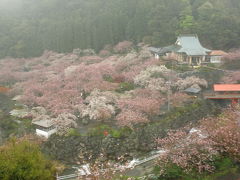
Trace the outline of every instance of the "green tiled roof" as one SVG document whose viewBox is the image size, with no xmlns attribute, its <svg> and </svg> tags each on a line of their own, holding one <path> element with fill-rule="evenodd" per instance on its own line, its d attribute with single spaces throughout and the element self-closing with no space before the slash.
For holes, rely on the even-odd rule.
<svg viewBox="0 0 240 180">
<path fill-rule="evenodd" d="M 211 52 L 211 50 L 204 48 L 199 41 L 197 35 L 182 35 L 178 37 L 176 44 L 180 45 L 182 47 L 177 51 L 175 52 L 186 53 L 188 55 L 192 56 L 203 55 L 207 55 L 208 52 Z"/>
<path fill-rule="evenodd" d="M 197 35 L 180 35 L 177 40 L 175 44 L 161 48 L 155 48 L 157 53 L 160 55 L 162 55 L 171 52 L 185 53 L 190 56 L 200 56 L 207 55 L 211 50 L 204 48 L 201 44 L 199 40 Z"/>
</svg>

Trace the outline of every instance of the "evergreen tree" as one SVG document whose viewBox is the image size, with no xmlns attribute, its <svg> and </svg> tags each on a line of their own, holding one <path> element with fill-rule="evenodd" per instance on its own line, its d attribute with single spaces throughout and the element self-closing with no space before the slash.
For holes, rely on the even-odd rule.
<svg viewBox="0 0 240 180">
<path fill-rule="evenodd" d="M 54 175 L 55 177 L 56 168 L 55 164 L 45 158 L 43 154 L 40 152 L 39 147 L 35 144 L 33 144 L 26 140 L 20 141 L 16 141 L 16 139 L 12 139 L 6 144 L 0 147 L 0 179 L 5 180 L 34 180 L 32 179 L 39 180 L 44 180 L 49 179 L 47 180 L 55 179 Z"/>
</svg>

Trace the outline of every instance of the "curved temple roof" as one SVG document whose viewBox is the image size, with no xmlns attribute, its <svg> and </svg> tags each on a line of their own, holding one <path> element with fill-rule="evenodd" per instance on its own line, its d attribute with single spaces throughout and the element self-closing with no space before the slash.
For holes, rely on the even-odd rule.
<svg viewBox="0 0 240 180">
<path fill-rule="evenodd" d="M 211 50 L 204 48 L 201 44 L 199 40 L 197 35 L 180 35 L 175 43 L 181 47 L 177 52 L 184 53 L 191 56 L 206 55 L 210 52 L 211 52 Z"/>
<path fill-rule="evenodd" d="M 154 53 L 156 53 L 160 55 L 163 55 L 170 52 L 181 53 L 185 53 L 189 56 L 203 56 L 207 55 L 212 51 L 208 49 L 203 47 L 200 42 L 197 35 L 192 34 L 194 35 L 189 34 L 191 35 L 180 35 L 177 39 L 176 43 L 172 45 L 160 48 L 149 47 L 149 50 Z"/>
</svg>

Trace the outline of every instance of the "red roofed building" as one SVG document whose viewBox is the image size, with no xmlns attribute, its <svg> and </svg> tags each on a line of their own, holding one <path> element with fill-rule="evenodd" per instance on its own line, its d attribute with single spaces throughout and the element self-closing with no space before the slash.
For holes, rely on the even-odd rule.
<svg viewBox="0 0 240 180">
<path fill-rule="evenodd" d="M 222 62 L 222 58 L 227 55 L 227 53 L 221 50 L 212 50 L 210 54 L 209 53 L 210 62 L 213 63 L 221 63 Z"/>
<path fill-rule="evenodd" d="M 216 92 L 220 92 L 218 91 L 223 92 L 228 92 L 231 91 L 229 92 L 238 91 L 240 92 L 240 84 L 215 84 L 214 87 L 214 91 Z"/>
<path fill-rule="evenodd" d="M 205 95 L 205 98 L 208 99 L 228 99 L 232 101 L 232 105 L 233 104 L 239 103 L 238 102 L 240 98 L 240 84 L 215 84 L 214 87 L 214 94 L 210 95 Z"/>
</svg>

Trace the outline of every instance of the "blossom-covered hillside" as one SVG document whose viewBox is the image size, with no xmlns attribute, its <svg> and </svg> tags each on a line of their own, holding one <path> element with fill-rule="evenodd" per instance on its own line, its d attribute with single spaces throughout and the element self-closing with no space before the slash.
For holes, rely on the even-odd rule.
<svg viewBox="0 0 240 180">
<path fill-rule="evenodd" d="M 40 57 L 29 59 L 15 59 L 7 58 L 0 61 L 0 84 L 11 88 L 10 95 L 13 96 L 20 95 L 20 101 L 29 107 L 33 121 L 43 119 L 47 119 L 55 122 L 59 130 L 64 133 L 71 127 L 77 127 L 78 122 L 109 122 L 121 126 L 131 126 L 137 123 L 145 123 L 151 121 L 153 116 L 161 114 L 166 103 L 167 99 L 167 94 L 171 92 L 171 105 L 175 106 L 180 105 L 189 99 L 189 96 L 181 91 L 189 87 L 202 88 L 206 88 L 208 85 L 207 81 L 194 76 L 188 76 L 182 79 L 178 72 L 166 68 L 165 61 L 154 59 L 151 54 L 144 45 L 135 47 L 129 42 L 122 42 L 114 47 L 108 46 L 97 55 L 94 51 L 89 49 L 85 50 L 76 49 L 70 54 L 60 54 L 55 52 L 47 51 Z"/>
</svg>

